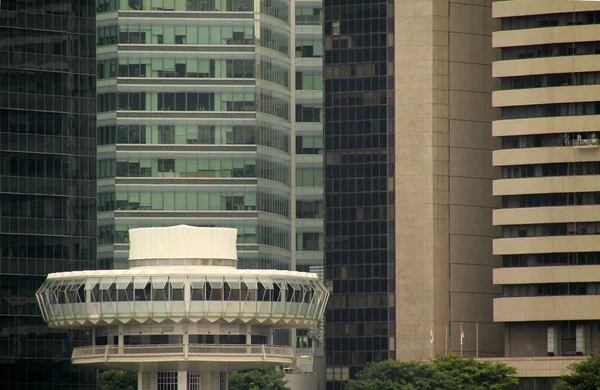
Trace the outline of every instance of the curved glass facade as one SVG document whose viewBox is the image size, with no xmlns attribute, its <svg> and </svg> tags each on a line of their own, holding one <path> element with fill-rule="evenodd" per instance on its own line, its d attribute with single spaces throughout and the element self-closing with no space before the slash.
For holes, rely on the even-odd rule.
<svg viewBox="0 0 600 390">
<path fill-rule="evenodd" d="M 98 2 L 98 144 L 100 265 L 109 268 L 123 268 L 126 264 L 128 245 L 127 228 L 174 225 L 184 223 L 199 226 L 223 226 L 239 228 L 240 268 L 268 268 L 289 269 L 292 265 L 292 133 L 292 48 L 289 2 L 265 1 L 258 3 L 247 1 L 185 1 L 173 0 L 151 1 L 109 1 Z"/>
<path fill-rule="evenodd" d="M 71 365 L 70 358 L 73 347 L 90 344 L 91 336 L 86 332 L 47 328 L 33 296 L 49 272 L 96 269 L 96 150 L 95 5 L 93 0 L 42 0 L 34 1 L 13 0 L 0 1 L 0 389 L 96 389 L 96 371 Z"/>
</svg>

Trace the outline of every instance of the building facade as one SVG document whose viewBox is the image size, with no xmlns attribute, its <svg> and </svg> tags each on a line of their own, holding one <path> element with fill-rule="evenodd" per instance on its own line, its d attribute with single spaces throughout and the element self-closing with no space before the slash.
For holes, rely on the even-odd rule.
<svg viewBox="0 0 600 390">
<path fill-rule="evenodd" d="M 0 2 L 0 388 L 31 389 L 96 389 L 96 371 L 72 367 L 70 357 L 73 347 L 87 344 L 91 339 L 89 333 L 47 328 L 34 299 L 35 292 L 41 285 L 48 273 L 96 268 L 96 125 L 95 2 L 91 0 L 73 0 L 35 1 L 13 0 Z"/>
<path fill-rule="evenodd" d="M 498 236 L 498 229 L 492 226 L 492 180 L 496 173 L 491 164 L 494 142 L 491 136 L 491 123 L 498 114 L 491 106 L 492 81 L 489 77 L 493 60 L 491 2 L 437 1 L 350 1 L 326 0 L 324 4 L 325 78 L 325 277 L 333 291 L 326 314 L 326 347 L 327 389 L 339 389 L 368 362 L 392 358 L 403 360 L 426 359 L 445 350 L 459 351 L 461 324 L 465 333 L 463 349 L 465 356 L 496 356 L 502 352 L 502 327 L 492 321 L 492 300 L 501 290 L 492 284 L 492 270 L 500 261 L 492 257 L 492 239 Z"/>
<path fill-rule="evenodd" d="M 508 1 L 494 3 L 493 15 L 500 23 L 493 37 L 493 46 L 501 51 L 501 59 L 494 63 L 493 75 L 500 83 L 493 97 L 493 105 L 501 110 L 501 118 L 493 123 L 493 134 L 500 142 L 493 156 L 494 166 L 502 170 L 502 177 L 494 182 L 493 192 L 502 203 L 501 208 L 494 211 L 494 225 L 502 229 L 502 238 L 494 240 L 494 254 L 502 259 L 502 268 L 494 270 L 494 283 L 503 288 L 503 297 L 494 300 L 494 321 L 505 324 L 504 345 L 504 361 L 515 366 L 528 389 L 550 389 L 557 376 L 567 372 L 567 365 L 582 359 L 600 347 L 597 276 L 600 249 L 596 235 L 600 233 L 598 178 L 599 160 L 597 134 L 600 124 L 600 105 L 598 96 L 600 80 L 600 3 L 591 1 Z"/>
<path fill-rule="evenodd" d="M 103 266 L 120 268 L 126 265 L 128 247 L 127 234 L 128 228 L 186 223 L 195 225 L 237 227 L 241 267 L 286 269 L 322 264 L 322 97 L 320 2 L 265 0 L 258 2 L 246 0 L 218 1 L 153 0 L 125 1 L 99 1 L 97 22 L 99 114 L 98 120 L 99 190 L 99 261 Z"/>
</svg>

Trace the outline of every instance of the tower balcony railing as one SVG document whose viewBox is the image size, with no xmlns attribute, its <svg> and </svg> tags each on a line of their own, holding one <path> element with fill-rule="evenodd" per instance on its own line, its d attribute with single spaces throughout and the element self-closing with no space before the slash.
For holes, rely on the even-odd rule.
<svg viewBox="0 0 600 390">
<path fill-rule="evenodd" d="M 189 360 L 203 359 L 228 360 L 236 361 L 241 359 L 278 360 L 285 362 L 294 360 L 294 353 L 292 348 L 283 346 L 257 345 L 228 345 L 186 344 L 167 344 L 165 345 L 127 345 L 123 346 L 109 345 L 78 347 L 73 349 L 72 359 L 74 363 L 92 363 L 98 360 L 108 361 L 125 359 L 133 360 L 158 357 L 162 359 Z"/>
</svg>

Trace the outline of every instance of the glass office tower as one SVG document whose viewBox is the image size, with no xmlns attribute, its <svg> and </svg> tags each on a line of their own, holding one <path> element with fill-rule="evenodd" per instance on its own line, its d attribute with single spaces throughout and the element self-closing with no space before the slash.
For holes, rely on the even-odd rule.
<svg viewBox="0 0 600 390">
<path fill-rule="evenodd" d="M 98 121 L 99 263 L 104 267 L 124 268 L 128 251 L 128 228 L 182 224 L 237 228 L 241 267 L 288 269 L 292 263 L 292 233 L 291 75 L 293 52 L 291 45 L 290 2 L 281 0 L 265 1 L 260 3 L 244 0 L 201 1 L 197 0 L 112 0 L 98 2 L 97 32 L 98 60 Z"/>
<path fill-rule="evenodd" d="M 387 40 L 392 28 L 388 23 L 388 1 L 348 2 L 325 1 L 325 117 L 326 181 L 325 185 L 326 219 L 325 278 L 331 282 L 334 293 L 328 307 L 326 318 L 326 343 L 327 389 L 342 389 L 344 381 L 354 375 L 368 362 L 395 358 L 393 345 L 394 335 L 394 210 L 394 157 L 393 40 Z"/>
<path fill-rule="evenodd" d="M 35 292 L 50 272 L 92 269 L 96 267 L 96 153 L 95 7 L 93 0 L 5 0 L 0 2 L 0 389 L 95 389 L 95 372 L 74 367 L 70 361 L 73 346 L 90 344 L 86 333 L 46 328 L 35 301 Z"/>
</svg>

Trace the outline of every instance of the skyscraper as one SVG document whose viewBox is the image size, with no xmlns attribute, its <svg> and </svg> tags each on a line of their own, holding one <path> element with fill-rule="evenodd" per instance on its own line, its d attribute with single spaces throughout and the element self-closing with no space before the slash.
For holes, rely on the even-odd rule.
<svg viewBox="0 0 600 390">
<path fill-rule="evenodd" d="M 125 268 L 129 249 L 127 232 L 130 228 L 187 224 L 197 226 L 235 227 L 238 231 L 239 268 L 290 269 L 322 273 L 323 252 L 322 75 L 321 1 L 251 0 L 100 0 L 98 4 L 97 29 L 98 63 L 98 188 L 99 264 L 104 268 Z M 311 349 L 308 330 L 297 330 L 296 345 L 302 349 Z"/>
<path fill-rule="evenodd" d="M 92 269 L 96 267 L 96 113 L 95 44 L 95 2 L 90 0 L 5 0 L 0 2 L 0 389 L 95 389 L 95 372 L 74 367 L 70 363 L 72 347 L 90 342 L 88 333 L 46 328 L 35 302 L 34 293 L 50 272 Z"/>
<path fill-rule="evenodd" d="M 97 32 L 99 92 L 99 260 L 105 266 L 122 267 L 127 257 L 127 229 L 140 226 L 159 226 L 180 223 L 237 227 L 241 266 L 254 268 L 258 266 L 285 269 L 294 265 L 294 243 L 300 251 L 319 252 L 322 241 L 320 189 L 322 185 L 321 149 L 321 76 L 320 3 L 298 3 L 299 37 L 293 40 L 295 12 L 288 1 L 279 0 L 255 2 L 245 0 L 221 1 L 205 0 L 99 1 Z M 297 159 L 292 148 L 296 128 L 298 132 Z M 310 220 L 296 228 L 294 224 L 297 217 Z M 296 186 L 301 193 L 296 208 Z M 322 261 L 309 253 L 306 258 Z M 300 169 L 293 174 L 295 161 Z M 298 229 L 298 240 L 291 233 Z M 294 95 L 294 84 L 300 93 Z"/>
<path fill-rule="evenodd" d="M 502 170 L 502 177 L 494 182 L 494 193 L 501 201 L 501 209 L 494 211 L 494 224 L 502 229 L 502 238 L 494 240 L 494 254 L 501 258 L 503 267 L 494 271 L 494 283 L 503 288 L 503 297 L 494 300 L 494 320 L 505 325 L 504 362 L 516 367 L 527 389 L 550 389 L 557 377 L 566 373 L 568 364 L 581 360 L 599 348 L 598 278 L 596 274 L 600 260 L 600 248 L 597 236 L 600 232 L 598 173 L 600 174 L 598 131 L 600 127 L 600 50 L 600 3 L 591 1 L 509 1 L 494 3 L 493 14 L 500 23 L 493 39 L 494 47 L 501 51 L 501 59 L 494 63 L 493 75 L 500 82 L 493 98 L 493 105 L 501 110 L 501 118 L 493 123 L 493 135 L 501 141 L 494 153 L 494 166 Z"/>
<path fill-rule="evenodd" d="M 502 351 L 501 326 L 492 322 L 492 299 L 498 292 L 491 282 L 492 269 L 498 262 L 492 255 L 492 239 L 498 235 L 492 224 L 492 152 L 491 121 L 497 117 L 491 106 L 491 65 L 494 55 L 491 45 L 492 23 L 490 1 L 476 4 L 457 1 L 350 1 L 326 0 L 324 4 L 325 72 L 325 276 L 333 290 L 326 316 L 327 389 L 338 389 L 368 362 L 389 358 L 421 360 L 449 350 L 459 351 L 461 322 L 465 333 L 463 349 L 466 355 L 494 356 Z"/>
</svg>

